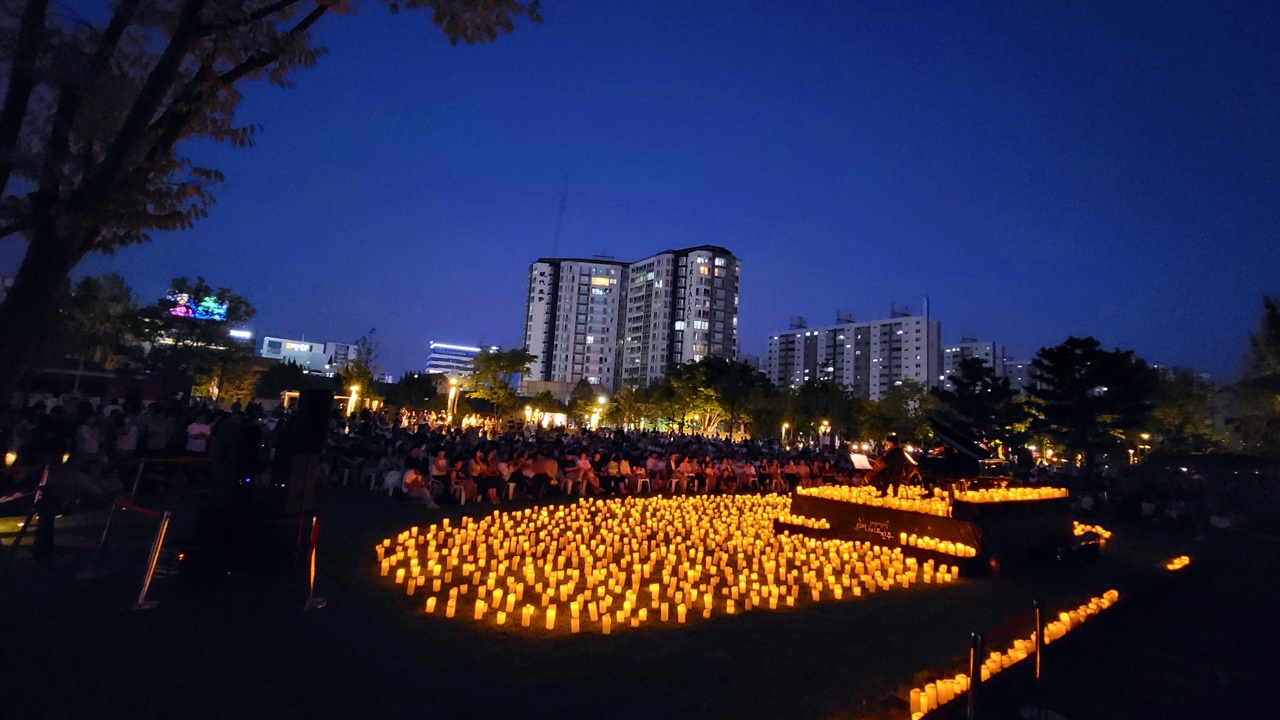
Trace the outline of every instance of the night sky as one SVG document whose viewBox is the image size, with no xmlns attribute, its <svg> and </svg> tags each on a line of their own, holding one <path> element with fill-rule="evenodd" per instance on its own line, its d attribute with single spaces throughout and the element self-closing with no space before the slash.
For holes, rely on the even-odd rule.
<svg viewBox="0 0 1280 720">
<path fill-rule="evenodd" d="M 79 272 L 121 271 L 146 301 L 162 295 L 173 275 L 197 275 L 245 294 L 258 309 L 257 333 L 349 342 L 376 325 L 386 372 L 421 369 L 431 340 L 516 346 L 521 342 L 527 264 L 553 252 L 557 212 L 567 176 L 568 198 L 558 253 L 635 259 L 675 246 L 722 244 L 742 259 L 740 341 L 743 352 L 763 355 L 768 337 L 802 314 L 814 325 L 831 323 L 838 307 L 865 321 L 887 316 L 892 302 L 918 311 L 926 295 L 948 342 L 967 335 L 1002 343 L 1023 358 L 1074 333 L 1137 352 L 1151 362 L 1187 366 L 1233 380 L 1266 293 L 1280 294 L 1280 9 L 1274 2 L 747 3 L 545 0 L 542 26 L 522 25 L 495 44 L 455 48 L 419 13 L 391 14 L 367 1 L 356 16 L 324 17 L 316 31 L 330 53 L 286 90 L 258 84 L 248 90 L 238 118 L 262 125 L 252 150 L 197 146 L 190 151 L 226 172 L 213 213 L 193 230 L 81 264 Z M 13 273 L 20 254 L 12 242 L 0 254 L 0 272 Z"/>
</svg>

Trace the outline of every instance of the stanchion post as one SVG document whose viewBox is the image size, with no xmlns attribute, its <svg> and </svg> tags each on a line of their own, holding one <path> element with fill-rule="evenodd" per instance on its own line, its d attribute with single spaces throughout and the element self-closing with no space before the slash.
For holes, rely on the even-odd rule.
<svg viewBox="0 0 1280 720">
<path fill-rule="evenodd" d="M 114 519 L 120 507 L 119 497 L 112 504 L 101 536 L 98 551 L 100 560 L 101 554 L 105 548 L 109 534 L 113 524 Z M 138 469 L 135 475 L 135 479 L 128 496 L 129 502 L 133 502 L 136 498 L 137 493 L 146 462 L 147 460 L 143 459 L 139 461 Z"/>
<path fill-rule="evenodd" d="M 976 695 L 977 689 L 981 682 L 983 646 L 983 638 L 981 634 L 971 632 L 971 640 L 969 662 L 969 683 L 966 716 L 967 720 L 974 720 L 976 711 Z"/>
<path fill-rule="evenodd" d="M 162 518 L 152 545 L 145 574 L 137 601 L 133 606 L 133 610 L 153 609 L 159 606 L 158 601 L 147 599 L 149 588 L 157 563 L 171 516 L 171 511 L 165 511 Z"/>
<path fill-rule="evenodd" d="M 1035 682 L 1036 704 L 1038 717 L 1044 717 L 1042 670 L 1044 624 L 1043 619 L 1043 602 L 1037 598 L 1033 602 L 1035 622 Z"/>
<path fill-rule="evenodd" d="M 10 547 L 9 552 L 11 557 L 15 554 L 18 547 L 22 541 L 28 528 L 29 528 L 39 510 L 39 504 L 43 497 L 43 491 L 46 485 L 50 470 L 50 466 L 47 463 L 44 467 L 40 483 L 38 485 L 32 504 L 32 508 L 26 517 L 22 527 L 20 527 L 16 536 Z"/>
<path fill-rule="evenodd" d="M 309 587 L 308 598 L 303 607 L 304 612 L 325 607 L 327 601 L 322 597 L 316 597 L 314 593 L 316 558 L 318 539 L 318 517 L 313 514 L 312 518 L 309 549 Z"/>
</svg>

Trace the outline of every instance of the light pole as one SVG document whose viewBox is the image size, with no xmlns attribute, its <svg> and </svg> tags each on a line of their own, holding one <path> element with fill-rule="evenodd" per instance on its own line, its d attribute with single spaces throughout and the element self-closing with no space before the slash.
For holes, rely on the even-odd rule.
<svg viewBox="0 0 1280 720">
<path fill-rule="evenodd" d="M 347 413 L 348 417 L 354 413 L 356 403 L 359 390 L 359 385 L 353 385 L 349 387 L 350 394 L 348 400 Z"/>
<path fill-rule="evenodd" d="M 592 429 L 598 429 L 600 422 L 603 417 L 608 398 L 603 395 L 597 396 L 597 408 L 593 414 L 592 423 Z"/>
<path fill-rule="evenodd" d="M 457 378 L 449 378 L 450 388 L 448 398 L 448 417 L 447 421 L 451 423 L 456 411 L 456 407 L 458 392 Z"/>
<path fill-rule="evenodd" d="M 781 440 L 785 445 L 786 439 L 786 433 L 789 426 L 789 422 L 783 422 L 781 428 Z"/>
</svg>

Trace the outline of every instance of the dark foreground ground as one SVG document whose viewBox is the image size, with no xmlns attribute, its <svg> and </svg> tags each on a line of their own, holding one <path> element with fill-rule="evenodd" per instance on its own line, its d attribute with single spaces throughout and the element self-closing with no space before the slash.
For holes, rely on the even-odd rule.
<svg viewBox="0 0 1280 720">
<path fill-rule="evenodd" d="M 1017 577 L 967 579 L 947 588 L 926 587 L 780 612 L 761 611 L 679 627 L 653 627 L 612 635 L 556 636 L 478 627 L 465 620 L 430 617 L 378 577 L 371 547 L 381 538 L 440 517 L 440 513 L 404 506 L 366 491 L 338 488 L 324 497 L 318 590 L 329 606 L 304 614 L 305 578 L 297 573 L 265 578 L 248 573 L 186 569 L 181 577 L 157 580 L 158 610 L 131 612 L 150 526 L 136 519 L 122 527 L 114 553 L 97 579 L 83 579 L 104 514 L 84 513 L 61 519 L 58 558 L 52 570 L 33 565 L 25 548 L 0 565 L 0 711 L 4 718 L 480 718 L 907 718 L 906 689 L 961 670 L 970 632 L 997 628 L 1041 597 L 1055 611 L 1113 587 L 1121 590 L 1121 603 L 1047 651 L 1041 703 L 1070 720 L 1102 718 L 1224 718 L 1268 715 L 1280 635 L 1280 543 L 1260 538 L 1216 536 L 1197 543 L 1156 529 L 1115 525 L 1115 537 L 1098 563 L 1034 568 Z M 1023 673 L 1012 673 L 983 695 L 979 718 L 1013 718 L 1037 696 Z M 1177 575 L 1163 570 L 1162 561 L 1183 552 L 1194 556 L 1194 565 Z M 0 520 L 0 537 L 10 543 L 15 522 Z"/>
</svg>

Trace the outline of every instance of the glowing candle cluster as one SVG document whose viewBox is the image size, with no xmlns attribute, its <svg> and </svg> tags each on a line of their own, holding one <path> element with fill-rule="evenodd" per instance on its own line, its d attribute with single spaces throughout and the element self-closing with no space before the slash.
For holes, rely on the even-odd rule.
<svg viewBox="0 0 1280 720">
<path fill-rule="evenodd" d="M 911 720 L 919 720 L 934 710 L 968 691 L 970 680 L 966 675 L 960 674 L 950 678 L 939 679 L 920 688 L 912 688 L 909 696 Z M 1119 598 L 1118 591 L 1111 589 L 1072 610 L 1059 613 L 1058 620 L 1045 623 L 1044 644 L 1048 645 L 1078 627 L 1089 618 L 1112 606 Z M 1033 631 L 1028 638 L 1015 639 L 1005 651 L 992 651 L 983 663 L 981 670 L 981 680 L 985 682 L 995 675 L 1034 654 L 1036 645 L 1036 635 Z"/>
<path fill-rule="evenodd" d="M 1189 556 L 1184 555 L 1173 559 L 1166 563 L 1166 569 L 1173 571 L 1177 571 L 1183 569 L 1189 564 L 1191 560 Z"/>
<path fill-rule="evenodd" d="M 950 503 L 943 493 L 932 496 L 925 496 L 923 488 L 904 486 L 889 494 L 882 494 L 878 489 L 868 486 L 856 486 L 825 485 L 820 487 L 806 488 L 797 488 L 796 493 L 830 500 L 888 508 L 903 511 L 945 517 L 950 517 Z"/>
<path fill-rule="evenodd" d="M 805 516 L 793 515 L 789 513 L 784 513 L 777 518 L 778 522 L 791 525 L 795 525 L 815 529 L 830 529 L 831 525 L 826 519 L 820 518 L 813 518 Z"/>
<path fill-rule="evenodd" d="M 902 532 L 898 538 L 901 545 L 937 552 L 964 558 L 971 558 L 976 557 L 976 548 L 963 543 L 941 540 L 927 536 L 919 536 Z"/>
<path fill-rule="evenodd" d="M 1092 532 L 1099 536 L 1103 544 L 1112 537 L 1112 533 L 1101 526 L 1085 524 L 1073 520 L 1073 532 L 1075 536 L 1081 536 L 1087 533 Z"/>
<path fill-rule="evenodd" d="M 582 499 L 572 504 L 509 511 L 412 528 L 375 546 L 382 576 L 392 578 L 410 596 L 424 596 L 425 612 L 493 624 L 552 631 L 597 631 L 605 634 L 653 623 L 683 624 L 690 618 L 796 606 L 808 602 L 838 600 L 915 585 L 953 583 L 959 576 L 959 567 L 905 556 L 900 549 L 853 541 L 819 539 L 773 531 L 773 521 L 789 512 L 790 498 L 777 496 L 681 496 L 673 497 Z"/>
<path fill-rule="evenodd" d="M 1068 491 L 1064 488 L 1040 487 L 1015 487 L 960 491 L 955 494 L 956 501 L 974 503 L 987 503 L 1029 501 L 1063 498 L 1068 497 Z"/>
</svg>

